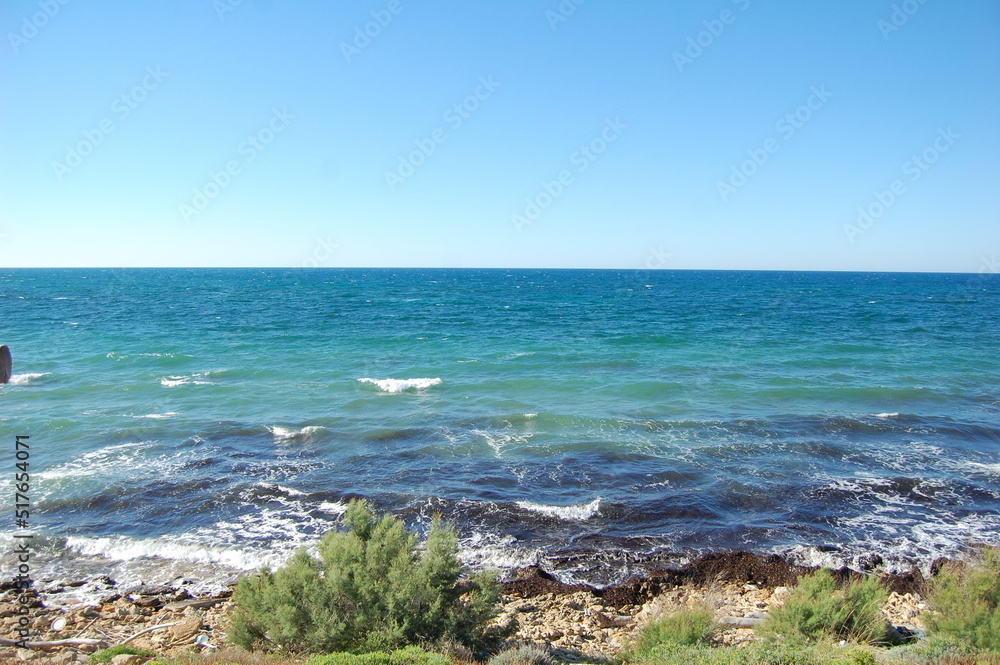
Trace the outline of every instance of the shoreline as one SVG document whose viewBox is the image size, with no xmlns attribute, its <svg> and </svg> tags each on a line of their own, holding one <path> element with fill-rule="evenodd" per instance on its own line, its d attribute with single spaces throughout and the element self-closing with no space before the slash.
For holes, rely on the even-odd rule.
<svg viewBox="0 0 1000 665">
<path fill-rule="evenodd" d="M 706 554 L 677 569 L 651 571 L 644 577 L 604 588 L 583 584 L 565 584 L 537 566 L 512 570 L 503 585 L 503 605 L 498 621 L 516 618 L 520 626 L 516 640 L 546 645 L 562 659 L 609 658 L 621 652 L 637 629 L 648 619 L 677 608 L 703 602 L 712 605 L 722 626 L 719 643 L 736 644 L 754 640 L 753 627 L 761 623 L 770 608 L 781 603 L 800 576 L 817 568 L 794 565 L 776 555 L 764 556 L 741 551 Z M 207 651 L 209 647 L 195 647 L 199 635 L 213 647 L 227 648 L 225 633 L 233 586 L 212 594 L 193 595 L 181 585 L 151 585 L 123 588 L 107 577 L 99 581 L 109 593 L 100 604 L 69 606 L 46 603 L 46 595 L 32 587 L 32 640 L 96 639 L 110 646 L 152 628 L 129 643 L 163 653 L 189 652 L 192 648 Z M 920 630 L 925 579 L 919 569 L 908 573 L 879 575 L 891 595 L 885 610 L 890 622 Z M 70 663 L 100 648 L 93 644 L 32 650 L 38 663 Z M 16 590 L 10 581 L 0 584 L 0 623 L 5 637 L 13 634 Z M 27 654 L 11 646 L 0 647 L 0 661 L 23 659 Z M 832 571 L 839 581 L 860 577 L 862 573 L 844 568 Z M 74 581 L 65 583 L 64 594 L 85 583 Z M 65 627 L 53 631 L 55 619 L 65 619 Z"/>
</svg>

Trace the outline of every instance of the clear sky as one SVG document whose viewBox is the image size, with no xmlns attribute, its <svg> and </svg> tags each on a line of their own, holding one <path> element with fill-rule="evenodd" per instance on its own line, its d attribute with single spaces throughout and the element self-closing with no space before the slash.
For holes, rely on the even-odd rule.
<svg viewBox="0 0 1000 665">
<path fill-rule="evenodd" d="M 1000 6 L 993 0 L 682 1 L 530 0 L 449 3 L 426 0 L 5 0 L 0 7 L 0 266 L 405 266 L 997 271 L 1000 241 Z"/>
</svg>

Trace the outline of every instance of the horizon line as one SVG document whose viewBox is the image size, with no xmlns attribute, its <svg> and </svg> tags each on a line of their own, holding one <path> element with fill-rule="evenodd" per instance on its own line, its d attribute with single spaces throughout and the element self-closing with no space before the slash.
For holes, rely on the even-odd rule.
<svg viewBox="0 0 1000 665">
<path fill-rule="evenodd" d="M 807 269 L 785 268 L 700 268 L 568 267 L 545 267 L 443 266 L 181 266 L 0 266 L 0 271 L 9 270 L 290 270 L 307 272 L 314 271 L 359 270 L 482 270 L 505 271 L 594 271 L 617 272 L 738 272 L 805 273 L 884 274 L 930 274 L 953 275 L 1000 275 L 998 272 L 986 271 L 917 270 L 861 269 Z"/>
</svg>

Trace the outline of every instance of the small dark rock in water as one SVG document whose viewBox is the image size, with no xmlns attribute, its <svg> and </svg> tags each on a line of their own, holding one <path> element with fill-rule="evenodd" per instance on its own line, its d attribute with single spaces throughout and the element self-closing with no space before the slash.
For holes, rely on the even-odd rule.
<svg viewBox="0 0 1000 665">
<path fill-rule="evenodd" d="M 12 373 L 12 358 L 10 350 L 7 345 L 0 345 L 0 384 L 5 384 L 9 383 Z"/>
<path fill-rule="evenodd" d="M 858 558 L 857 564 L 862 571 L 869 572 L 881 566 L 884 562 L 883 558 L 879 555 L 874 553 L 869 553 Z"/>
</svg>

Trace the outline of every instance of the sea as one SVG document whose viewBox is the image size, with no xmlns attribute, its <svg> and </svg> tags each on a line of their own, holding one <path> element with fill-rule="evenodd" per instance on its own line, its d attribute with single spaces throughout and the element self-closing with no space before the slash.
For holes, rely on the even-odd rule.
<svg viewBox="0 0 1000 665">
<path fill-rule="evenodd" d="M 778 555 L 794 563 L 884 571 L 927 570 L 935 558 L 961 556 L 978 543 L 1000 544 L 1000 275 L 796 272 L 415 269 L 1 269 L 0 274 L 0 339 L 14 354 L 14 377 L 0 388 L 0 480 L 10 503 L 0 538 L 0 571 L 5 579 L 16 573 L 15 536 L 31 534 L 31 574 L 42 591 L 78 581 L 77 601 L 104 575 L 124 586 L 178 580 L 202 591 L 229 583 L 244 572 L 274 567 L 341 524 L 348 502 L 359 497 L 422 532 L 437 513 L 456 525 L 462 561 L 471 568 L 537 566 L 561 581 L 608 585 L 687 562 L 703 553 L 736 550 Z M 16 436 L 30 436 L 29 521 L 15 525 Z"/>
</svg>

